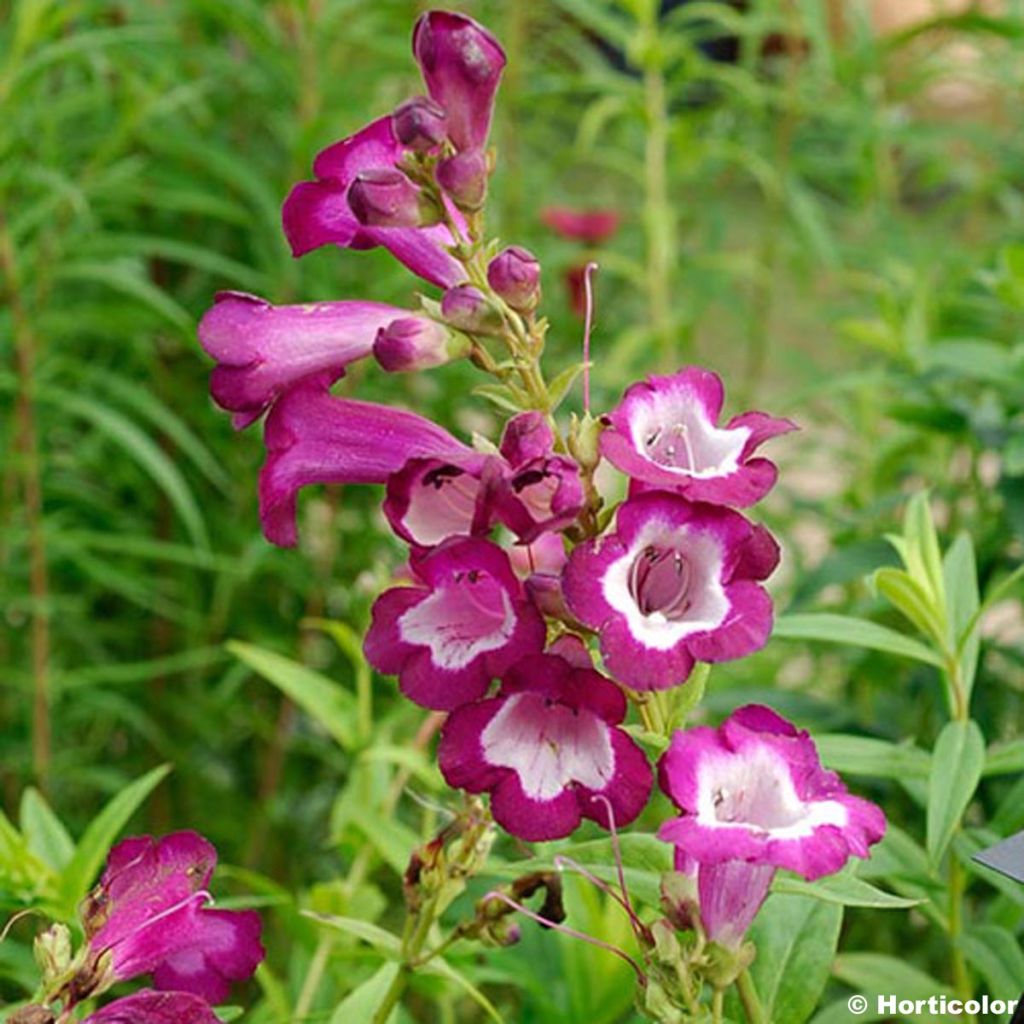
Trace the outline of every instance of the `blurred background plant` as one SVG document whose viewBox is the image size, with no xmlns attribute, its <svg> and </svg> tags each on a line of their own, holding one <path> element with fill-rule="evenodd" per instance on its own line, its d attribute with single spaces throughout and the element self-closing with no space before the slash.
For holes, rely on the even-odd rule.
<svg viewBox="0 0 1024 1024">
<path fill-rule="evenodd" d="M 207 398 L 207 363 L 195 340 L 195 322 L 218 288 L 253 290 L 276 302 L 362 295 L 408 303 L 408 277 L 381 252 L 290 258 L 279 228 L 279 203 L 318 150 L 414 91 L 407 36 L 423 5 L 405 0 L 0 0 L 0 717 L 0 798 L 14 826 L 0 818 L 0 898 L 9 912 L 37 903 L 70 908 L 89 858 L 72 850 L 131 820 L 136 829 L 201 828 L 222 850 L 237 901 L 267 907 L 270 956 L 253 991 L 249 1021 L 330 1020 L 339 1001 L 375 970 L 373 921 L 390 919 L 409 852 L 443 817 L 443 787 L 426 751 L 437 725 L 371 677 L 359 650 L 370 603 L 400 559 L 368 493 L 333 489 L 304 501 L 301 552 L 274 550 L 259 536 L 254 483 L 262 452 L 258 435 L 235 436 Z M 945 735 L 942 671 L 889 645 L 842 648 L 850 623 L 800 617 L 829 611 L 904 630 L 891 594 L 898 553 L 883 537 L 899 529 L 908 495 L 927 486 L 943 549 L 969 534 L 984 608 L 972 715 L 993 747 L 955 843 L 962 853 L 1024 826 L 1024 618 L 1012 575 L 1024 551 L 1024 140 L 1024 2 L 904 4 L 850 0 L 658 3 L 653 0 L 482 0 L 463 6 L 502 37 L 510 58 L 499 107 L 493 234 L 535 250 L 544 262 L 552 362 L 577 356 L 582 328 L 563 276 L 592 256 L 599 261 L 594 407 L 606 407 L 639 372 L 698 361 L 723 374 L 740 409 L 752 403 L 798 419 L 805 429 L 778 449 L 783 476 L 767 510 L 786 552 L 776 603 L 790 613 L 762 655 L 716 672 L 706 706 L 720 713 L 761 698 L 804 724 L 913 751 Z M 605 953 L 525 925 L 522 945 L 496 955 L 460 954 L 458 973 L 419 976 L 402 1020 L 485 1020 L 491 1009 L 514 1021 L 630 1021 L 630 969 Z M 885 966 L 856 957 L 888 954 L 950 981 L 946 920 L 862 909 L 848 913 L 830 992 L 862 986 Z M 913 861 L 925 844 L 921 759 L 884 760 L 881 748 L 822 743 L 827 763 L 857 773 L 897 826 L 877 877 L 936 877 Z M 973 872 L 955 880 L 978 927 L 953 968 L 1024 986 L 1024 957 L 1009 951 L 1024 922 L 1024 895 Z M 472 386 L 469 368 L 454 364 L 427 377 L 388 378 L 353 368 L 361 397 L 400 399 L 464 433 L 487 427 L 485 404 L 454 404 Z M 573 926 L 628 947 L 627 923 L 592 889 L 571 883 L 567 894 Z M 2 996 L 23 999 L 33 924 L 26 920 L 0 948 Z M 607 211 L 619 227 L 582 240 L 557 233 L 542 212 L 550 206 Z M 360 941 L 299 914 L 304 908 L 370 922 Z M 157 788 L 124 788 L 163 762 L 175 769 Z M 335 1020 L 359 1020 L 357 1001 L 334 1012 Z M 119 793 L 119 814 L 95 817 Z"/>
</svg>

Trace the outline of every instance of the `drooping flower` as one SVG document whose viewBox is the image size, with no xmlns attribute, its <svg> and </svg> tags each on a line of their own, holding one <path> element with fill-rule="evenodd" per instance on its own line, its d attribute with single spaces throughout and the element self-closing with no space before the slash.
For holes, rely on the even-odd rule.
<svg viewBox="0 0 1024 1024">
<path fill-rule="evenodd" d="M 725 396 L 721 380 L 715 373 L 688 366 L 671 376 L 655 377 L 630 385 L 618 407 L 607 417 L 608 427 L 600 437 L 601 452 L 610 462 L 640 485 L 676 491 L 693 500 L 738 507 L 750 506 L 763 497 L 774 484 L 778 473 L 773 462 L 753 455 L 765 440 L 797 428 L 790 420 L 774 418 L 760 412 L 749 412 L 736 416 L 721 428 L 717 423 Z"/>
<path fill-rule="evenodd" d="M 504 465 L 495 460 L 492 464 L 496 511 L 499 518 L 523 541 L 529 543 L 545 532 L 564 527 L 577 518 L 584 504 L 584 493 L 578 465 L 570 457 L 554 453 L 554 435 L 545 416 L 539 412 L 531 411 L 517 414 L 507 422 L 499 450 L 505 461 Z"/>
<path fill-rule="evenodd" d="M 519 661 L 502 675 L 502 686 L 495 697 L 455 709 L 444 726 L 438 752 L 440 769 L 450 785 L 476 793 L 490 792 L 493 818 L 512 834 L 533 842 L 555 839 L 570 835 L 585 817 L 609 828 L 608 804 L 612 809 L 616 828 L 634 821 L 646 803 L 652 786 L 652 773 L 644 753 L 619 726 L 626 714 L 626 700 L 621 690 L 586 663 L 549 653 L 532 655 Z"/>
<path fill-rule="evenodd" d="M 317 483 L 383 483 L 411 459 L 428 457 L 451 461 L 475 458 L 475 453 L 434 422 L 410 412 L 372 403 L 334 397 L 328 393 L 326 380 L 314 377 L 305 379 L 280 397 L 268 416 L 265 431 L 267 458 L 260 475 L 260 512 L 264 534 L 270 541 L 281 546 L 294 546 L 297 536 L 295 519 L 297 494 L 302 487 Z"/>
<path fill-rule="evenodd" d="M 258 418 L 286 388 L 312 373 L 329 372 L 332 381 L 343 374 L 347 365 L 369 355 L 379 331 L 398 319 L 424 328 L 433 322 L 388 304 L 364 301 L 345 301 L 276 306 L 257 296 L 226 290 L 215 295 L 215 302 L 199 322 L 198 335 L 203 349 L 219 363 L 211 374 L 210 386 L 213 399 L 223 408 L 233 413 L 233 422 L 240 430 Z"/>
<path fill-rule="evenodd" d="M 298 183 L 291 191 L 284 204 L 282 214 L 284 230 L 295 256 L 300 256 L 323 245 L 333 243 L 343 248 L 362 249 L 384 246 L 401 262 L 422 278 L 441 287 L 449 287 L 465 279 L 463 268 L 446 249 L 455 243 L 451 233 L 444 223 L 423 227 L 386 227 L 361 224 L 350 202 L 349 192 L 359 175 L 365 172 L 394 171 L 408 149 L 395 138 L 390 115 L 373 122 L 354 135 L 335 143 L 318 154 L 312 167 L 317 180 Z M 461 215 L 454 207 L 449 213 L 461 225 Z"/>
<path fill-rule="evenodd" d="M 185 992 L 161 992 L 145 989 L 111 1003 L 87 1017 L 82 1024 L 218 1024 L 219 1019 L 204 999 Z"/>
<path fill-rule="evenodd" d="M 448 136 L 458 151 L 482 149 L 487 141 L 495 97 L 507 58 L 500 44 L 485 28 L 472 19 L 460 13 L 436 10 L 423 14 L 417 22 L 413 34 L 413 51 L 431 98 L 445 111 Z"/>
<path fill-rule="evenodd" d="M 92 991 L 101 991 L 114 982 L 152 973 L 157 987 L 192 993 L 216 1003 L 227 995 L 231 982 L 249 978 L 264 955 L 260 940 L 261 922 L 256 911 L 223 911 L 208 908 L 212 898 L 207 890 L 217 860 L 215 848 L 199 834 L 185 831 L 156 839 L 146 836 L 124 840 L 111 850 L 103 876 L 84 902 L 80 912 L 90 952 L 87 974 Z"/>
<path fill-rule="evenodd" d="M 851 856 L 864 858 L 885 833 L 885 816 L 875 804 L 850 794 L 839 777 L 822 766 L 812 738 L 767 707 L 751 705 L 738 709 L 717 729 L 704 726 L 676 732 L 659 765 L 659 784 L 683 814 L 661 825 L 658 836 L 678 849 L 676 867 L 697 878 L 700 916 L 708 936 L 724 945 L 737 946 L 764 899 L 777 867 L 791 870 L 811 880 L 839 871 Z"/>
<path fill-rule="evenodd" d="M 398 675 L 401 692 L 421 706 L 446 711 L 483 696 L 491 682 L 519 658 L 542 649 L 545 636 L 545 622 L 527 598 L 502 549 L 482 538 L 453 538 L 428 551 L 414 550 L 409 561 L 416 585 L 388 590 L 377 599 L 364 647 L 368 661 L 381 672 Z"/>
<path fill-rule="evenodd" d="M 717 662 L 740 658 L 764 646 L 772 626 L 772 604 L 767 592 L 756 582 L 765 579 L 778 563 L 779 549 L 769 533 L 730 509 L 691 503 L 678 495 L 653 491 L 629 499 L 617 511 L 615 532 L 575 548 L 562 578 L 568 608 L 579 620 L 599 633 L 606 668 L 615 678 L 637 690 L 666 689 L 686 681 L 696 661 Z"/>
</svg>

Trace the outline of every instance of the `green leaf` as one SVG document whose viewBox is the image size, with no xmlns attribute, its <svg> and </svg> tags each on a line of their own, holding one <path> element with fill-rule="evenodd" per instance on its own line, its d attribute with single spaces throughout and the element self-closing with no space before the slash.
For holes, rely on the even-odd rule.
<svg viewBox="0 0 1024 1024">
<path fill-rule="evenodd" d="M 877 997 L 897 995 L 900 999 L 927 1000 L 932 996 L 952 998 L 953 992 L 940 981 L 910 965 L 906 961 L 887 955 L 868 953 L 844 953 L 836 957 L 833 972 L 837 978 L 869 999 L 869 1008 L 877 1005 Z M 929 1015 L 923 1018 L 932 1021 L 948 1019 Z"/>
<path fill-rule="evenodd" d="M 1024 955 L 1014 934 L 1001 926 L 979 924 L 969 929 L 960 939 L 959 944 L 968 960 L 987 982 L 987 990 L 993 998 L 1013 998 L 1024 989 Z"/>
<path fill-rule="evenodd" d="M 60 895 L 66 915 L 70 915 L 86 893 L 99 872 L 111 847 L 131 817 L 155 788 L 171 771 L 171 765 L 161 765 L 127 786 L 110 801 L 91 822 L 77 845 L 71 858 L 60 877 Z"/>
<path fill-rule="evenodd" d="M 923 644 L 896 631 L 869 621 L 843 615 L 828 613 L 795 613 L 779 616 L 773 628 L 773 638 L 818 641 L 865 648 L 908 658 L 942 668 L 942 661 L 939 655 Z"/>
<path fill-rule="evenodd" d="M 898 744 L 875 738 L 841 734 L 824 734 L 814 738 L 823 762 L 834 771 L 871 777 L 903 780 L 908 778 L 927 779 L 931 768 L 931 757 L 927 752 L 909 744 Z"/>
<path fill-rule="evenodd" d="M 945 726 L 937 739 L 932 758 L 932 770 L 930 775 L 926 824 L 926 847 L 931 864 L 938 866 L 980 781 L 985 758 L 985 746 L 982 731 L 975 722 L 951 721 Z"/>
<path fill-rule="evenodd" d="M 877 591 L 884 596 L 914 625 L 925 635 L 938 643 L 943 643 L 945 639 L 945 630 L 942 620 L 942 613 L 920 582 L 904 571 L 891 568 L 881 568 L 874 573 L 873 582 Z"/>
<path fill-rule="evenodd" d="M 28 849 L 55 871 L 60 872 L 67 866 L 74 853 L 74 841 L 41 793 L 32 786 L 23 793 L 20 806 L 20 824 Z"/>
<path fill-rule="evenodd" d="M 397 962 L 387 961 L 374 974 L 355 989 L 338 1005 L 330 1019 L 330 1024 L 353 1024 L 371 1021 L 382 1005 L 401 968 Z M 397 1019 L 397 1005 L 388 1018 L 388 1024 Z"/>
<path fill-rule="evenodd" d="M 321 924 L 361 939 L 388 957 L 397 958 L 401 952 L 401 939 L 389 931 L 367 921 L 355 918 L 307 911 L 302 911 L 302 915 Z"/>
<path fill-rule="evenodd" d="M 240 641 L 228 641 L 227 650 L 280 690 L 318 723 L 346 750 L 354 750 L 357 744 L 357 712 L 355 698 L 340 685 L 327 677 L 282 655 Z"/>
<path fill-rule="evenodd" d="M 945 591 L 942 558 L 927 491 L 921 491 L 914 495 L 908 503 L 904 520 L 904 532 L 906 547 L 900 554 L 910 555 L 906 567 L 911 576 L 930 596 L 932 604 L 939 609 L 945 609 Z"/>
<path fill-rule="evenodd" d="M 843 914 L 843 906 L 805 896 L 777 893 L 769 896 L 750 929 L 748 937 L 757 948 L 757 955 L 750 969 L 767 1021 L 801 1024 L 810 1018 L 825 988 L 838 941 Z M 743 1019 L 738 1013 L 734 1019 Z"/>
<path fill-rule="evenodd" d="M 577 378 L 585 370 L 586 363 L 576 363 L 561 371 L 550 383 L 548 389 L 551 400 L 551 411 L 554 412 L 563 402 Z"/>
<path fill-rule="evenodd" d="M 471 999 L 473 999 L 496 1024 L 505 1024 L 505 1019 L 489 999 L 459 971 L 446 960 L 440 957 L 427 963 L 421 970 L 423 974 L 433 974 L 450 981 L 464 990 Z"/>
<path fill-rule="evenodd" d="M 777 875 L 771 891 L 811 897 L 820 900 L 845 906 L 864 907 L 883 909 L 905 909 L 919 905 L 923 900 L 900 897 L 882 890 L 863 880 L 848 874 L 837 874 L 813 882 L 791 875 Z"/>
<path fill-rule="evenodd" d="M 958 662 L 965 700 L 965 707 L 969 706 L 977 669 L 980 650 L 980 630 L 975 616 L 981 606 L 974 548 L 969 534 L 961 533 L 947 551 L 943 564 L 946 600 L 946 617 L 948 625 L 948 647 L 958 653 Z"/>
<path fill-rule="evenodd" d="M 1024 738 L 1019 738 L 1005 742 L 994 744 L 988 748 L 986 755 L 983 771 L 983 776 L 989 776 L 1013 774 L 1024 770 Z"/>
</svg>

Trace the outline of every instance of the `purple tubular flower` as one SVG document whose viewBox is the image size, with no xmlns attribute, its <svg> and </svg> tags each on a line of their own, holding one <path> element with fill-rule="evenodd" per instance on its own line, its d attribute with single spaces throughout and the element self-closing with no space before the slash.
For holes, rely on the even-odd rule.
<svg viewBox="0 0 1024 1024">
<path fill-rule="evenodd" d="M 441 223 L 425 227 L 383 227 L 361 225 L 349 203 L 349 190 L 358 175 L 363 172 L 384 169 L 393 171 L 406 150 L 393 135 L 390 115 L 373 122 L 356 134 L 330 146 L 316 157 L 313 168 L 317 180 L 298 183 L 291 191 L 282 209 L 283 227 L 295 257 L 332 242 L 342 248 L 367 249 L 382 245 L 417 275 L 442 288 L 456 284 L 464 278 L 463 268 L 446 249 L 455 242 L 448 228 Z M 461 224 L 461 214 L 453 208 L 452 215 Z"/>
<path fill-rule="evenodd" d="M 671 376 L 655 377 L 630 385 L 618 407 L 607 417 L 609 427 L 600 437 L 601 452 L 610 462 L 641 485 L 680 492 L 692 500 L 739 507 L 750 506 L 763 497 L 774 484 L 778 473 L 774 464 L 767 459 L 751 456 L 765 440 L 798 428 L 789 420 L 773 418 L 761 412 L 749 412 L 735 417 L 724 427 L 717 426 L 724 395 L 721 379 L 715 373 L 688 366 Z"/>
<path fill-rule="evenodd" d="M 427 97 L 416 96 L 402 103 L 392 114 L 392 129 L 397 141 L 410 149 L 424 152 L 436 149 L 447 137 L 447 127 L 445 111 L 440 105 Z"/>
<path fill-rule="evenodd" d="M 248 979 L 263 957 L 260 920 L 255 911 L 220 911 L 205 908 L 211 897 L 206 890 L 217 860 L 214 846 L 195 832 L 178 832 L 157 840 L 147 836 L 127 839 L 112 849 L 103 876 L 79 910 L 93 959 L 107 983 L 153 973 L 158 987 L 190 992 L 215 1003 L 227 996 L 231 981 Z"/>
<path fill-rule="evenodd" d="M 422 370 L 442 365 L 468 350 L 468 343 L 439 323 L 424 317 L 405 316 L 380 328 L 373 344 L 373 354 L 379 365 L 388 372 L 405 372 Z"/>
<path fill-rule="evenodd" d="M 476 454 L 434 422 L 410 412 L 377 404 L 333 397 L 327 391 L 327 381 L 313 377 L 302 381 L 279 398 L 268 417 L 265 430 L 267 457 L 260 475 L 260 513 L 265 537 L 279 546 L 293 546 L 298 538 L 295 521 L 297 492 L 303 487 L 314 483 L 383 483 L 411 458 L 433 457 L 453 462 Z"/>
<path fill-rule="evenodd" d="M 578 465 L 570 457 L 553 454 L 554 435 L 544 415 L 534 410 L 516 415 L 507 423 L 500 450 L 508 465 L 502 467 L 495 459 L 493 466 L 496 514 L 522 541 L 529 543 L 545 532 L 562 528 L 576 519 L 584 504 L 584 493 Z"/>
<path fill-rule="evenodd" d="M 446 711 L 483 696 L 491 682 L 520 657 L 542 650 L 545 636 L 545 622 L 527 598 L 502 549 L 481 538 L 453 538 L 427 552 L 414 550 L 410 562 L 416 585 L 388 590 L 376 601 L 363 649 L 369 662 L 381 672 L 398 675 L 402 693 L 421 706 Z"/>
<path fill-rule="evenodd" d="M 867 858 L 870 846 L 881 840 L 886 828 L 885 816 L 876 805 L 850 794 L 838 775 L 823 768 L 811 737 L 765 706 L 751 705 L 738 709 L 717 729 L 704 726 L 676 732 L 659 765 L 659 784 L 683 814 L 661 825 L 658 836 L 683 851 L 702 870 L 740 860 L 750 866 L 791 869 L 810 881 L 840 870 L 851 856 Z M 703 889 L 733 888 L 739 871 L 712 873 Z M 728 891 L 715 896 L 723 912 L 737 907 L 741 899 Z M 747 909 L 741 916 L 754 916 Z"/>
<path fill-rule="evenodd" d="M 495 96 L 507 57 L 498 42 L 483 26 L 462 14 L 444 11 L 430 11 L 417 20 L 413 36 L 413 53 L 421 69 L 429 94 L 446 112 L 449 137 L 458 151 L 482 148 L 488 136 Z"/>
<path fill-rule="evenodd" d="M 488 282 L 497 294 L 515 309 L 526 312 L 535 308 L 540 298 L 540 287 L 541 267 L 539 261 L 530 251 L 518 246 L 510 246 L 498 253 L 489 263 L 487 269 Z"/>
<path fill-rule="evenodd" d="M 568 837 L 586 816 L 608 829 L 610 803 L 616 828 L 631 823 L 645 806 L 652 787 L 652 771 L 643 752 L 619 726 L 626 714 L 626 700 L 621 690 L 595 670 L 553 654 L 537 654 L 520 660 L 503 675 L 501 689 L 495 697 L 456 709 L 445 724 L 438 749 L 439 766 L 449 784 L 475 793 L 490 792 L 493 817 L 510 833 L 531 842 Z"/>
<path fill-rule="evenodd" d="M 394 532 L 412 545 L 423 547 L 434 546 L 451 537 L 486 534 L 493 524 L 491 488 L 482 480 L 488 457 L 474 454 L 456 462 L 433 458 L 411 459 L 396 473 L 389 477 L 383 510 Z"/>
<path fill-rule="evenodd" d="M 423 318 L 411 317 L 401 308 L 375 302 L 347 301 L 275 306 L 256 296 L 234 291 L 221 291 L 200 322 L 198 332 L 201 345 L 219 364 L 211 373 L 211 394 L 218 405 L 231 412 L 234 425 L 240 430 L 256 420 L 287 387 L 312 373 L 330 372 L 332 381 L 343 375 L 347 365 L 370 354 L 377 333 L 400 316 L 418 326 L 430 323 Z"/>
<path fill-rule="evenodd" d="M 82 1024 L 218 1024 L 219 1019 L 204 999 L 185 992 L 161 992 L 145 989 L 111 1003 L 87 1017 Z"/>
<path fill-rule="evenodd" d="M 772 601 L 757 581 L 765 579 L 778 563 L 779 549 L 768 532 L 732 510 L 690 502 L 667 492 L 649 492 L 629 499 L 617 511 L 616 532 L 575 548 L 563 575 L 563 588 L 570 611 L 583 623 L 599 632 L 606 668 L 615 678 L 637 690 L 667 689 L 686 681 L 696 661 L 716 662 L 737 659 L 758 650 L 766 642 L 772 627 Z"/>
</svg>

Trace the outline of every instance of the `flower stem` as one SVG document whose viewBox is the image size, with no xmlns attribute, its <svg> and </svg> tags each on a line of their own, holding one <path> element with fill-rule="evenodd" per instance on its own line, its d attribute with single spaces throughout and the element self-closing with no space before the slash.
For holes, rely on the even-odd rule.
<svg viewBox="0 0 1024 1024">
<path fill-rule="evenodd" d="M 967 966 L 960 944 L 960 940 L 963 928 L 963 899 L 965 884 L 963 869 L 954 854 L 950 853 L 949 881 L 948 886 L 949 895 L 948 932 L 951 950 L 951 972 L 954 988 L 959 999 L 965 1003 L 973 997 L 973 991 Z M 976 1019 L 975 1015 L 967 1014 L 967 1020 L 973 1023 Z"/>
<path fill-rule="evenodd" d="M 736 980 L 736 987 L 748 1024 L 767 1024 L 762 1005 L 752 979 L 748 970 L 743 970 Z"/>
</svg>

